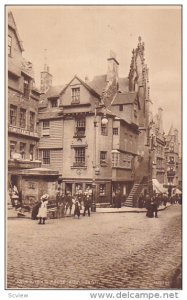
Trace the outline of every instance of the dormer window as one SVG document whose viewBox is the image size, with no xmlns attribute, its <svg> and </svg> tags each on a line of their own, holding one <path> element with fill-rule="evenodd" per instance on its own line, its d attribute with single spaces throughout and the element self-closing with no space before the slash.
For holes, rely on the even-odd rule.
<svg viewBox="0 0 187 300">
<path fill-rule="evenodd" d="M 30 81 L 29 77 L 23 76 L 23 82 L 24 80 L 23 85 L 23 93 L 24 97 L 28 99 L 30 95 Z"/>
<path fill-rule="evenodd" d="M 58 99 L 52 99 L 50 101 L 52 109 L 53 108 L 58 107 Z"/>
<path fill-rule="evenodd" d="M 80 87 L 75 87 L 77 88 L 72 88 L 72 104 L 76 104 L 80 103 Z"/>
</svg>

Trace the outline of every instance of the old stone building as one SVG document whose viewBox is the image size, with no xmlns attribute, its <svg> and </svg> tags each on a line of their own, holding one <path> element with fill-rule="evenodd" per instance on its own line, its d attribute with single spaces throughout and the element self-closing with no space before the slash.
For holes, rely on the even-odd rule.
<svg viewBox="0 0 187 300">
<path fill-rule="evenodd" d="M 8 126 L 7 155 L 8 165 L 8 173 L 7 188 L 9 189 L 15 185 L 19 192 L 20 199 L 28 203 L 34 202 L 38 200 L 41 194 L 49 190 L 45 183 L 51 182 L 51 177 L 58 175 L 56 173 L 52 175 L 50 170 L 48 178 L 45 171 L 41 172 L 46 174 L 42 178 L 40 170 L 41 162 L 39 161 L 38 152 L 39 135 L 38 128 L 38 107 L 40 96 L 40 92 L 35 86 L 33 69 L 33 65 L 22 56 L 24 49 L 18 33 L 15 21 L 12 12 L 8 12 L 8 20 L 7 37 L 8 41 L 7 52 L 8 57 L 7 62 L 7 71 L 8 75 L 7 86 L 7 96 L 8 100 L 7 104 Z M 40 176 L 40 185 L 38 180 Z"/>
<path fill-rule="evenodd" d="M 144 45 L 139 37 L 139 42 L 137 47 L 133 52 L 133 56 L 128 78 L 119 78 L 118 72 L 119 64 L 113 51 L 108 59 L 108 66 L 107 73 L 103 75 L 95 76 L 92 81 L 83 81 L 78 76 L 74 76 L 68 84 L 49 88 L 45 96 L 40 104 L 39 115 L 39 127 L 41 139 L 39 144 L 40 154 L 43 166 L 60 172 L 62 179 L 61 187 L 64 192 L 69 190 L 73 195 L 79 189 L 84 192 L 86 190 L 91 190 L 93 185 L 96 185 L 96 194 L 97 202 L 102 203 L 107 203 L 111 202 L 112 191 L 116 191 L 120 192 L 121 198 L 126 199 L 135 183 L 140 192 L 142 182 L 146 178 L 148 185 L 148 170 L 149 150 L 147 128 L 149 112 L 149 90 L 148 69 L 145 64 L 144 51 Z M 132 200 L 129 200 L 129 205 L 133 205 Z"/>
<path fill-rule="evenodd" d="M 179 160 L 179 143 L 178 130 L 173 128 L 173 126 L 172 125 L 166 137 L 165 157 L 166 161 L 165 168 L 165 182 L 170 194 L 172 193 L 172 189 L 176 187 L 181 186 L 181 171 L 179 165 L 180 161 Z"/>
</svg>

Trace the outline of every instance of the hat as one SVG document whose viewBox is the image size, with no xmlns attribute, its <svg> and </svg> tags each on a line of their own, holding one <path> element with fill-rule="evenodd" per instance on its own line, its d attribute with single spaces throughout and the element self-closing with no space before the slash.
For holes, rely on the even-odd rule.
<svg viewBox="0 0 187 300">
<path fill-rule="evenodd" d="M 48 194 L 44 194 L 41 198 L 41 200 L 48 200 L 49 196 Z"/>
</svg>

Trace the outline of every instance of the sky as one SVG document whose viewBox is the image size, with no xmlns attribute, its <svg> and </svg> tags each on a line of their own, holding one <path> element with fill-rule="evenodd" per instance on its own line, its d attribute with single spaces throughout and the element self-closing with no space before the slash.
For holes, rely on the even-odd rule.
<svg viewBox="0 0 187 300">
<path fill-rule="evenodd" d="M 158 107 L 163 107 L 163 118 L 164 128 L 166 135 L 172 124 L 181 132 L 181 27 L 181 6 L 85 6 L 9 6 L 8 9 L 12 11 L 25 50 L 23 54 L 26 58 L 32 62 L 34 66 L 36 83 L 39 88 L 40 81 L 40 73 L 43 69 L 45 58 L 44 49 L 47 49 L 47 63 L 50 68 L 50 72 L 53 76 L 53 85 L 62 85 L 69 82 L 76 73 L 83 80 L 87 75 L 90 81 L 96 75 L 106 74 L 107 68 L 107 60 L 111 49 L 116 53 L 119 64 L 119 77 L 128 77 L 133 48 L 136 48 L 139 35 L 145 44 L 145 61 L 149 69 L 150 85 L 150 97 L 153 103 L 152 107 L 153 113 L 157 112 Z"/>
</svg>

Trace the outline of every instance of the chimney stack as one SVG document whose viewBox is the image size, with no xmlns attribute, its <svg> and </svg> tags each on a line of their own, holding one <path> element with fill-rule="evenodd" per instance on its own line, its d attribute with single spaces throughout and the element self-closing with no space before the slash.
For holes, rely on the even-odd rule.
<svg viewBox="0 0 187 300">
<path fill-rule="evenodd" d="M 110 84 L 112 84 L 114 81 L 117 85 L 118 83 L 118 73 L 119 63 L 116 58 L 116 53 L 111 50 L 110 53 L 110 57 L 106 60 L 108 60 L 108 65 L 107 78 L 107 82 Z"/>
</svg>

